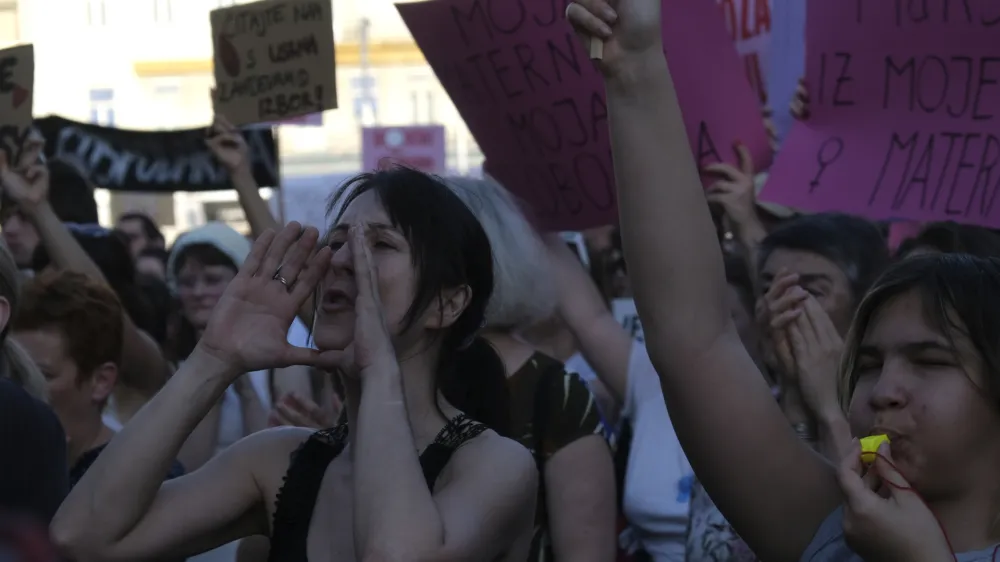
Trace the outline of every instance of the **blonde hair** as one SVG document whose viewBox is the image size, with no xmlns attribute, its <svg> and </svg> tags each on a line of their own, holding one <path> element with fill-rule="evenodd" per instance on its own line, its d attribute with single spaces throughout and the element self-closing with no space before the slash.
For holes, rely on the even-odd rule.
<svg viewBox="0 0 1000 562">
<path fill-rule="evenodd" d="M 47 384 L 44 377 L 34 362 L 24 349 L 9 337 L 10 321 L 15 316 L 20 296 L 20 272 L 11 253 L 5 244 L 0 244 L 0 297 L 9 303 L 9 314 L 7 326 L 0 326 L 0 377 L 11 379 L 22 387 L 33 396 L 43 401 L 47 400 Z"/>
<path fill-rule="evenodd" d="M 549 267 L 546 247 L 535 229 L 527 219 L 515 197 L 491 178 L 479 179 L 464 177 L 448 177 L 444 182 L 463 201 L 480 223 L 488 237 L 494 258 L 494 290 L 486 311 L 486 327 L 497 329 L 511 329 L 524 328 L 551 317 L 555 313 L 556 295 Z"/>
</svg>

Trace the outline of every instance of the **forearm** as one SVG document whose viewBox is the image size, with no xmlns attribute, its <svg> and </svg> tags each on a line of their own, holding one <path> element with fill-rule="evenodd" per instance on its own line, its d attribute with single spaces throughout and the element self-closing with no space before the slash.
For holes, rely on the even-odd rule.
<svg viewBox="0 0 1000 562">
<path fill-rule="evenodd" d="M 267 428 L 268 422 L 267 418 L 268 414 L 264 407 L 259 395 L 249 380 L 236 383 L 236 390 L 239 398 L 243 424 L 243 435 L 246 436 L 261 430 Z M 244 375 L 244 377 L 249 377 L 249 375 Z"/>
<path fill-rule="evenodd" d="M 56 214 L 47 201 L 35 205 L 29 211 L 29 215 L 52 262 L 61 269 L 73 271 L 84 274 L 91 278 L 107 284 L 107 281 L 99 267 L 90 258 Z"/>
<path fill-rule="evenodd" d="M 385 556 L 389 559 L 423 559 L 444 543 L 444 526 L 422 472 L 406 409 L 399 371 L 372 375 L 364 379 L 358 423 L 352 445 L 354 452 L 355 549 L 360 558 L 367 556 Z"/>
<path fill-rule="evenodd" d="M 169 383 L 115 436 L 63 503 L 52 524 L 62 536 L 87 535 L 81 542 L 105 541 L 110 543 L 120 540 L 140 521 L 154 499 L 163 480 L 182 445 L 195 427 L 219 399 L 231 379 L 230 373 L 219 362 L 196 351 Z"/>
<path fill-rule="evenodd" d="M 259 187 L 250 170 L 233 172 L 231 179 L 234 188 L 237 192 L 240 204 L 244 211 L 253 236 L 257 237 L 267 229 L 280 230 L 280 226 L 270 210 L 267 204 L 259 194 Z M 276 191 L 276 196 L 281 196 Z"/>
<path fill-rule="evenodd" d="M 689 356 L 702 352 L 722 334 L 731 320 L 726 306 L 724 277 L 720 249 L 699 176 L 691 151 L 673 84 L 663 52 L 650 53 L 607 82 L 608 109 L 623 241 L 637 304 L 647 337 Z M 665 352 L 661 356 L 679 355 Z"/>
</svg>

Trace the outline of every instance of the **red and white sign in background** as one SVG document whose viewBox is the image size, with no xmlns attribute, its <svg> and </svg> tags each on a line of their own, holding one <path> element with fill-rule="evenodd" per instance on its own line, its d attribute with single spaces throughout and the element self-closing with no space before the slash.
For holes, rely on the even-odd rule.
<svg viewBox="0 0 1000 562">
<path fill-rule="evenodd" d="M 408 126 L 406 127 L 367 127 L 362 129 L 362 155 L 364 171 L 371 171 L 393 163 L 402 164 L 426 173 L 441 174 L 446 172 L 445 130 L 444 126 Z"/>
</svg>

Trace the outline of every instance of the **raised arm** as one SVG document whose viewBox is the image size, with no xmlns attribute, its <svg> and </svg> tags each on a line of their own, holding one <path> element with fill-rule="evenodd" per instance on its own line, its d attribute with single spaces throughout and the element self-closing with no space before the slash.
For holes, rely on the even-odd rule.
<svg viewBox="0 0 1000 562">
<path fill-rule="evenodd" d="M 558 235 L 550 235 L 545 239 L 557 285 L 561 288 L 558 292 L 558 312 L 578 342 L 581 352 L 605 386 L 611 391 L 619 405 L 624 405 L 627 390 L 629 361 L 633 343 L 628 334 L 612 315 L 594 283 L 577 259 Z"/>
<path fill-rule="evenodd" d="M 217 115 L 210 130 L 211 136 L 205 141 L 208 147 L 219 161 L 228 171 L 233 185 L 250 226 L 252 235 L 256 237 L 268 229 L 279 230 L 282 226 L 270 211 L 268 205 L 260 195 L 259 187 L 253 175 L 252 163 L 250 159 L 249 148 L 239 129 L 232 125 L 224 116 Z M 311 300 L 305 302 L 299 312 L 299 317 L 306 326 L 311 326 L 314 314 Z M 280 191 L 274 190 L 275 196 L 281 197 Z"/>
<path fill-rule="evenodd" d="M 289 346 L 285 337 L 299 305 L 309 296 L 330 263 L 328 248 L 311 256 L 318 237 L 316 229 L 303 230 L 294 222 L 276 236 L 271 230 L 263 233 L 219 302 L 197 347 L 175 376 L 114 438 L 63 503 L 52 524 L 52 534 L 58 544 L 76 559 L 122 561 L 176 557 L 198 552 L 243 536 L 266 533 L 268 529 L 262 491 L 284 471 L 267 469 L 277 459 L 287 467 L 287 454 L 304 436 L 296 430 L 263 431 L 238 443 L 194 473 L 161 485 L 162 480 L 185 440 L 237 377 L 246 372 L 296 364 L 321 365 L 324 357 L 317 351 Z M 284 275 L 294 283 L 290 289 L 272 276 L 280 264 Z M 273 478 L 259 478 L 263 472 Z"/>
<path fill-rule="evenodd" d="M 566 11 L 573 25 L 587 37 L 600 36 L 605 42 L 603 63 L 623 239 L 636 299 L 652 360 L 658 371 L 673 424 L 696 473 L 728 519 L 762 559 L 798 560 L 822 521 L 841 500 L 832 469 L 795 437 L 739 338 L 726 305 L 723 262 L 663 50 L 660 0 L 619 0 L 612 6 L 601 0 L 579 0 Z"/>
<path fill-rule="evenodd" d="M 353 354 L 345 354 L 344 371 L 359 379 L 362 387 L 356 431 L 351 443 L 354 466 L 354 544 L 358 559 L 367 561 L 426 560 L 438 561 L 493 560 L 510 553 L 511 559 L 527 557 L 527 552 L 517 539 L 528 534 L 533 523 L 538 474 L 534 461 L 525 447 L 488 431 L 459 448 L 432 494 L 428 487 L 421 466 L 405 403 L 401 371 L 385 323 L 369 247 L 363 228 L 353 226 L 349 240 L 357 287 Z M 519 547 L 524 551 L 511 552 Z"/>
<path fill-rule="evenodd" d="M 266 509 L 252 469 L 270 456 L 262 438 L 244 440 L 215 457 L 200 469 L 179 478 L 163 482 L 164 477 L 186 438 L 225 390 L 231 377 L 227 366 L 197 350 L 170 381 L 113 439 L 62 504 L 51 526 L 52 537 L 63 554 L 77 560 L 128 561 L 147 559 L 179 558 L 206 550 L 244 536 L 268 532 Z"/>
<path fill-rule="evenodd" d="M 100 269 L 87 254 L 54 212 L 48 201 L 49 177 L 45 166 L 40 164 L 28 168 L 23 175 L 4 168 L 2 182 L 4 191 L 33 222 L 45 247 L 54 263 L 62 269 L 77 271 L 106 284 L 108 283 Z M 161 388 L 170 374 L 170 368 L 157 343 L 134 324 L 129 316 L 124 314 L 125 326 L 121 375 L 118 383 L 127 390 L 139 394 L 143 401 L 147 400 Z"/>
</svg>

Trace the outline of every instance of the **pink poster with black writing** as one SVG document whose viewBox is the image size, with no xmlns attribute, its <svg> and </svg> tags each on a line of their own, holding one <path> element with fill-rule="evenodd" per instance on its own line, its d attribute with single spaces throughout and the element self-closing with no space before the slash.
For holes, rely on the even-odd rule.
<svg viewBox="0 0 1000 562">
<path fill-rule="evenodd" d="M 427 173 L 442 174 L 446 173 L 446 135 L 444 126 L 433 125 L 429 126 L 385 127 L 366 127 L 362 129 L 362 152 L 363 170 L 367 172 L 390 164 L 401 164 Z"/>
<path fill-rule="evenodd" d="M 601 78 L 564 17 L 565 0 L 434 0 L 396 5 L 405 23 L 469 128 L 489 163 L 485 171 L 532 206 L 542 227 L 552 230 L 580 230 L 617 221 L 617 211 L 604 90 Z M 692 150 L 700 165 L 735 160 L 733 144 L 739 140 L 749 146 L 759 167 L 768 164 L 770 153 L 757 99 L 745 78 L 742 65 L 716 5 L 707 0 L 664 0 L 663 24 L 665 48 L 685 120 Z"/>
<path fill-rule="evenodd" d="M 768 103 L 765 78 L 768 74 L 768 70 L 771 30 L 771 14 L 772 4 L 771 0 L 716 0 L 722 13 L 727 29 L 742 60 L 744 72 L 758 98 L 759 104 L 764 105 Z"/>
<path fill-rule="evenodd" d="M 1000 3 L 995 0 L 929 0 L 922 2 L 809 0 L 807 20 L 807 80 L 810 91 L 810 121 L 796 124 L 782 148 L 761 198 L 808 211 L 839 210 L 878 219 L 926 221 L 949 220 L 1000 227 L 1000 84 Z"/>
</svg>

